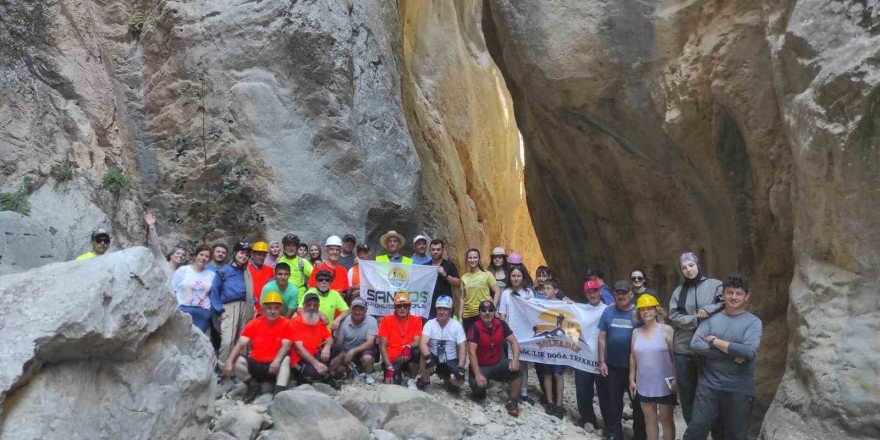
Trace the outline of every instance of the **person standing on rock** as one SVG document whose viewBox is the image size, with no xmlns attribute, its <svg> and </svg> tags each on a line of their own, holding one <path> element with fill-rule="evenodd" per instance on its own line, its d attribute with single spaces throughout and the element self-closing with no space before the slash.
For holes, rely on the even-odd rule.
<svg viewBox="0 0 880 440">
<path fill-rule="evenodd" d="M 596 393 L 599 397 L 599 408 L 603 421 L 608 422 L 608 409 L 607 386 L 605 377 L 600 374 L 575 369 L 576 398 L 581 424 L 591 424 L 594 431 L 598 429 L 598 421 L 593 407 L 594 385 Z M 602 302 L 601 291 L 601 285 L 596 280 L 587 280 L 584 285 L 584 290 L 588 303 L 584 307 L 589 310 L 603 310 L 608 307 Z M 587 341 L 590 347 L 598 347 L 598 339 L 591 341 Z"/>
<path fill-rule="evenodd" d="M 261 312 L 260 303 L 260 295 L 262 294 L 264 286 L 275 276 L 273 267 L 266 265 L 265 262 L 269 252 L 269 245 L 265 242 L 261 241 L 254 244 L 252 249 L 251 258 L 248 264 L 248 270 L 253 284 L 252 289 L 255 295 L 255 302 L 254 304 L 256 315 L 259 316 Z"/>
<path fill-rule="evenodd" d="M 494 277 L 499 290 L 499 292 L 507 287 L 508 281 L 509 265 L 507 259 L 507 255 L 503 247 L 495 247 L 490 257 L 490 264 L 488 270 Z M 501 297 L 496 297 L 494 301 L 497 305 Z"/>
<path fill-rule="evenodd" d="M 275 381 L 274 395 L 286 389 L 290 376 L 290 365 L 291 359 L 288 355 L 291 345 L 287 319 L 281 316 L 283 300 L 277 292 L 270 292 L 264 299 L 264 315 L 250 321 L 244 328 L 228 359 L 224 364 L 223 375 L 230 378 L 233 374 L 247 385 L 247 390 L 243 399 L 245 403 L 250 403 L 259 395 L 261 388 L 260 381 Z M 249 345 L 251 349 L 249 356 L 239 356 Z"/>
<path fill-rule="evenodd" d="M 313 292 L 309 292 L 303 298 L 303 311 L 289 323 L 290 333 L 293 343 L 294 350 L 291 351 L 291 364 L 299 382 L 309 379 L 327 381 L 333 388 L 338 388 L 330 375 L 329 365 L 333 359 L 339 355 L 341 351 L 333 348 L 331 333 L 321 319 L 320 304 L 319 296 Z"/>
<path fill-rule="evenodd" d="M 587 276 L 588 280 L 597 281 L 601 286 L 600 290 L 603 303 L 607 305 L 613 305 L 615 302 L 615 295 L 605 282 L 604 278 L 605 274 L 601 268 L 595 266 L 588 269 Z"/>
<path fill-rule="evenodd" d="M 376 339 L 378 332 L 378 324 L 375 318 L 366 314 L 367 308 L 367 301 L 357 296 L 352 302 L 350 315 L 343 320 L 334 336 L 334 348 L 343 354 L 335 358 L 330 365 L 332 372 L 344 372 L 349 370 L 352 365 L 359 366 L 360 376 L 368 385 L 375 382 L 371 374 L 378 356 L 375 346 Z"/>
<path fill-rule="evenodd" d="M 635 307 L 632 302 L 633 294 L 631 285 L 626 281 L 619 281 L 614 285 L 615 297 L 615 304 L 606 308 L 599 320 L 599 336 L 598 341 L 599 373 L 605 377 L 607 382 L 608 417 L 605 421 L 607 439 L 624 440 L 622 422 L 624 404 L 623 395 L 629 393 L 630 357 L 632 336 L 633 330 L 642 324 L 634 316 Z M 643 413 L 636 395 L 630 395 L 633 418 L 633 440 L 645 440 L 646 436 Z"/>
<path fill-rule="evenodd" d="M 313 265 L 307 260 L 307 253 L 308 247 L 305 245 L 305 255 L 299 253 L 298 250 L 303 247 L 298 236 L 292 233 L 288 233 L 282 239 L 282 254 L 278 259 L 276 263 L 286 263 L 290 268 L 290 275 L 289 282 L 297 288 L 298 292 L 304 293 L 307 289 L 306 284 L 313 270 Z"/>
<path fill-rule="evenodd" d="M 224 244 L 218 243 L 213 245 L 212 250 L 212 257 L 210 263 L 206 265 L 206 268 L 211 271 L 216 273 L 225 263 L 226 265 L 226 260 L 228 253 L 228 247 Z"/>
<path fill-rule="evenodd" d="M 655 300 L 659 300 L 657 293 L 653 290 L 647 287 L 648 280 L 644 271 L 638 268 L 631 271 L 631 283 L 633 287 L 633 291 L 635 296 L 634 300 L 637 304 L 639 299 L 644 294 L 648 294 L 654 297 Z"/>
<path fill-rule="evenodd" d="M 685 281 L 674 290 L 669 305 L 669 321 L 674 330 L 674 353 L 675 375 L 682 414 L 686 423 L 690 423 L 699 378 L 702 374 L 696 353 L 691 349 L 691 341 L 699 323 L 722 309 L 724 305 L 719 299 L 723 283 L 716 279 L 710 279 L 701 273 L 697 256 L 692 251 L 680 255 L 680 269 Z"/>
<path fill-rule="evenodd" d="M 318 271 L 325 270 L 332 272 L 334 274 L 333 281 L 330 288 L 346 298 L 350 288 L 348 278 L 347 269 L 340 264 L 339 259 L 343 243 L 341 239 L 334 235 L 327 238 L 325 245 L 326 258 L 320 265 L 316 266 L 309 280 L 308 285 L 311 288 L 317 287 L 317 283 L 315 279 L 315 275 Z"/>
<path fill-rule="evenodd" d="M 430 238 L 423 235 L 417 235 L 413 241 L 413 245 L 414 253 L 411 258 L 413 260 L 413 264 L 422 265 L 426 264 L 430 262 L 432 258 L 431 256 L 427 254 L 428 247 L 428 243 L 430 240 Z"/>
<path fill-rule="evenodd" d="M 348 233 L 343 236 L 342 241 L 342 245 L 338 261 L 348 272 L 356 263 L 356 257 L 355 250 L 357 243 L 356 237 L 352 234 Z"/>
<path fill-rule="evenodd" d="M 221 267 L 213 284 L 209 295 L 213 311 L 212 318 L 215 328 L 220 328 L 221 341 L 218 353 L 218 360 L 221 365 L 228 360 L 233 346 L 237 343 L 242 330 L 247 322 L 251 320 L 254 315 L 254 297 L 252 280 L 246 269 L 250 258 L 251 246 L 248 242 L 238 242 L 233 248 L 233 258 L 231 262 Z"/>
<path fill-rule="evenodd" d="M 509 275 L 510 286 L 502 292 L 498 309 L 499 317 L 506 322 L 508 318 L 508 308 L 512 297 L 517 297 L 529 301 L 536 297 L 535 293 L 532 289 L 532 282 L 525 268 L 521 263 L 521 258 L 518 253 L 512 252 L 509 259 L 520 261 L 517 263 L 512 263 Z M 520 363 L 520 368 L 523 384 L 528 384 L 528 363 L 524 361 Z M 535 402 L 527 393 L 527 386 L 522 386 L 521 391 L 520 400 L 534 406 Z"/>
<path fill-rule="evenodd" d="M 299 291 L 293 284 L 289 282 L 290 272 L 290 268 L 288 264 L 283 262 L 278 262 L 274 267 L 274 278 L 265 284 L 259 298 L 263 298 L 268 292 L 277 292 L 282 296 L 283 302 L 282 316 L 286 318 L 291 318 L 296 312 L 298 305 L 298 297 Z"/>
<path fill-rule="evenodd" d="M 714 426 L 720 417 L 723 421 L 722 425 L 726 431 L 726 439 L 743 440 L 748 438 L 750 416 L 755 400 L 755 357 L 759 348 L 762 335 L 762 321 L 746 310 L 749 297 L 748 277 L 734 272 L 722 284 L 724 305 L 723 313 L 717 313 L 700 323 L 691 341 L 691 349 L 706 359 L 697 390 L 691 421 L 684 435 L 684 440 L 704 440 L 711 430 L 716 439 Z"/>
<path fill-rule="evenodd" d="M 466 252 L 466 261 L 468 268 L 468 272 L 461 276 L 462 291 L 459 303 L 463 310 L 459 314 L 462 318 L 462 324 L 466 331 L 477 321 L 480 319 L 479 312 L 479 305 L 486 300 L 494 301 L 496 297 L 500 301 L 500 289 L 498 288 L 496 279 L 488 272 L 483 269 L 481 265 L 481 255 L 478 249 L 472 248 Z"/>
<path fill-rule="evenodd" d="M 91 234 L 90 242 L 92 250 L 84 253 L 76 257 L 76 261 L 88 259 L 103 255 L 109 248 L 111 240 L 109 232 L 106 229 L 98 228 L 93 230 Z"/>
<path fill-rule="evenodd" d="M 658 419 L 659 408 L 659 421 L 662 426 L 664 439 L 675 439 L 674 409 L 676 402 L 673 359 L 673 328 L 661 322 L 665 313 L 654 296 L 649 294 L 643 294 L 637 301 L 637 310 L 636 315 L 643 325 L 633 331 L 630 357 L 629 384 L 631 395 L 637 395 L 644 415 L 647 440 L 659 440 Z"/>
<path fill-rule="evenodd" d="M 489 380 L 510 382 L 509 401 L 505 407 L 509 414 L 513 416 L 519 416 L 519 409 L 518 405 L 522 384 L 522 377 L 519 372 L 519 345 L 508 324 L 495 316 L 496 308 L 492 300 L 484 300 L 478 304 L 479 318 L 467 331 L 468 348 L 471 373 L 469 377 L 469 384 L 474 398 L 479 400 L 485 398 Z M 503 349 L 505 342 L 510 344 L 512 348 L 512 360 L 503 355 Z"/>
<path fill-rule="evenodd" d="M 419 366 L 420 352 L 420 340 L 422 332 L 422 318 L 410 314 L 411 302 L 409 294 L 405 292 L 395 294 L 393 302 L 395 310 L 394 314 L 384 317 L 380 323 L 378 333 L 380 350 L 385 368 L 384 382 L 390 384 L 402 384 L 404 367 L 406 367 L 411 378 L 407 384 L 408 388 L 414 389 L 418 388 L 415 381 Z"/>
<path fill-rule="evenodd" d="M 431 306 L 429 310 L 429 319 L 436 318 L 436 302 L 439 297 L 444 296 L 453 297 L 452 288 L 461 286 L 461 279 L 456 265 L 447 259 L 443 258 L 445 243 L 442 239 L 436 238 L 430 241 L 430 253 L 431 259 L 428 264 L 436 267 L 438 276 L 433 293 Z"/>
<path fill-rule="evenodd" d="M 380 237 L 380 245 L 387 250 L 387 254 L 379 255 L 375 260 L 379 262 L 385 262 L 409 264 L 413 264 L 413 260 L 411 258 L 403 256 L 401 252 L 400 252 L 402 244 L 405 242 L 405 238 L 400 234 L 393 230 L 391 230 Z"/>
<path fill-rule="evenodd" d="M 430 386 L 431 374 L 436 373 L 444 382 L 445 386 L 449 389 L 459 390 L 463 385 L 464 375 L 466 371 L 465 364 L 467 359 L 466 336 L 463 328 L 459 322 L 451 319 L 454 304 L 451 297 L 444 295 L 436 301 L 437 317 L 428 321 L 423 328 L 420 340 L 420 358 L 419 362 L 421 377 L 418 385 L 421 389 Z"/>
<path fill-rule="evenodd" d="M 178 302 L 178 308 L 192 317 L 193 325 L 205 332 L 209 330 L 211 319 L 211 305 L 209 295 L 216 273 L 206 269 L 206 265 L 210 260 L 212 252 L 210 247 L 201 245 L 196 248 L 194 260 L 192 264 L 180 267 L 173 275 L 171 279 L 171 286 L 176 295 Z"/>
<path fill-rule="evenodd" d="M 330 288 L 334 278 L 334 273 L 326 269 L 322 269 L 314 271 L 317 287 L 310 288 L 305 292 L 306 296 L 312 292 L 319 300 L 319 306 L 320 318 L 327 326 L 329 331 L 336 331 L 341 323 L 349 314 L 349 306 L 338 292 Z M 305 295 L 300 301 L 298 312 L 302 312 L 304 308 L 304 301 Z"/>
</svg>

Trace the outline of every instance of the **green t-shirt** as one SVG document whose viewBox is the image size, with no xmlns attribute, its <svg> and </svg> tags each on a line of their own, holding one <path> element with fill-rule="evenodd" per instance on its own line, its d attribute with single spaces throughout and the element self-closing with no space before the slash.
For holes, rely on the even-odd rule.
<svg viewBox="0 0 880 440">
<path fill-rule="evenodd" d="M 96 257 L 98 255 L 91 251 L 79 255 L 75 260 L 77 260 L 76 261 L 88 259 Z"/>
<path fill-rule="evenodd" d="M 283 315 L 286 316 L 290 310 L 295 310 L 298 306 L 298 288 L 289 282 L 288 281 L 287 288 L 282 292 L 279 288 L 277 283 L 274 279 L 266 283 L 266 284 L 262 290 L 260 298 L 265 298 L 266 294 L 272 291 L 278 292 L 282 296 L 283 304 Z"/>
<path fill-rule="evenodd" d="M 291 274 L 289 278 L 289 283 L 297 287 L 299 291 L 304 291 L 305 285 L 311 275 L 313 268 L 312 264 L 307 260 L 297 256 L 293 258 L 288 257 L 282 253 L 276 261 L 276 265 L 283 262 L 289 265 Z M 302 270 L 300 270 L 300 261 L 302 264 Z"/>
<path fill-rule="evenodd" d="M 463 318 L 468 318 L 479 315 L 479 303 L 485 300 L 493 300 L 491 290 L 491 286 L 498 285 L 495 277 L 485 270 L 475 273 L 468 272 L 460 277 L 465 290 L 465 301 L 463 313 Z"/>
<path fill-rule="evenodd" d="M 334 290 L 329 290 L 326 295 L 322 295 L 317 288 L 313 288 L 307 289 L 306 294 L 299 295 L 298 303 L 298 307 L 302 309 L 304 297 L 309 293 L 315 293 L 318 295 L 320 304 L 319 307 L 319 311 L 325 315 L 329 320 L 328 329 L 331 329 L 331 323 L 337 316 L 337 312 L 340 314 L 349 310 L 349 307 L 339 293 Z"/>
</svg>

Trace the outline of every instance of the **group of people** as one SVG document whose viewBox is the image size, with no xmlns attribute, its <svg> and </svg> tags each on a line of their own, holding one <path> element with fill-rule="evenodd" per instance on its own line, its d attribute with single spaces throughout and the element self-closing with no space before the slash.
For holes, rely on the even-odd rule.
<svg viewBox="0 0 880 440">
<path fill-rule="evenodd" d="M 538 267 L 533 281 L 519 254 L 495 247 L 484 270 L 479 249 L 466 251 L 464 273 L 445 257 L 445 241 L 420 235 L 412 241 L 413 255 L 403 256 L 404 236 L 390 230 L 378 240 L 385 251 L 375 261 L 436 266 L 437 279 L 427 319 L 411 314 L 412 301 L 406 291 L 394 294 L 392 315 L 370 316 L 366 301 L 360 296 L 358 262 L 373 259 L 369 248 L 350 235 L 327 237 L 322 254 L 313 252 L 294 234 L 287 234 L 278 242 L 237 242 L 230 253 L 225 244 L 199 245 L 189 265 L 185 249 L 173 248 L 165 256 L 165 269 L 181 311 L 191 315 L 194 325 L 211 336 L 218 354 L 218 370 L 224 377 L 235 377 L 247 384 L 246 402 L 258 396 L 261 382 L 274 382 L 276 394 L 295 382 L 323 381 L 335 387 L 342 378 L 355 377 L 367 384 L 374 383 L 373 371 L 379 363 L 383 382 L 432 391 L 431 379 L 435 374 L 449 391 L 458 392 L 467 380 L 473 398 L 484 398 L 490 381 L 509 382 L 508 414 L 518 416 L 521 403 L 537 404 L 527 393 L 528 364 L 520 361 L 519 343 L 508 322 L 511 299 L 575 302 L 560 289 L 560 284 L 548 266 Z M 755 397 L 754 368 L 762 330 L 760 320 L 747 311 L 749 289 L 747 277 L 734 273 L 723 282 L 703 275 L 697 256 L 687 252 L 678 261 L 684 281 L 672 294 L 667 314 L 642 269 L 632 270 L 629 281 L 619 281 L 609 288 L 599 267 L 590 269 L 584 287 L 585 303 L 577 306 L 601 310 L 596 339 L 585 343 L 597 349 L 597 371 L 574 370 L 577 404 L 581 422 L 599 427 L 592 401 L 597 397 L 607 439 L 623 439 L 624 395 L 632 404 L 634 439 L 658 439 L 661 428 L 665 439 L 675 438 L 673 408 L 679 403 L 688 426 L 684 439 L 726 438 L 747 439 L 750 413 Z M 546 412 L 563 419 L 564 366 L 534 363 Z M 110 233 L 98 228 L 91 236 L 92 250 L 76 259 L 97 258 L 109 249 Z M 152 251 L 161 254 L 154 216 L 145 215 Z"/>
</svg>

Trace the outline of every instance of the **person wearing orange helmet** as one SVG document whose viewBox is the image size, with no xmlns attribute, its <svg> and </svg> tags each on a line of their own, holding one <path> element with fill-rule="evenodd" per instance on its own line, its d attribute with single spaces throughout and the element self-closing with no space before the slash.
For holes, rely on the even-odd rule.
<svg viewBox="0 0 880 440">
<path fill-rule="evenodd" d="M 409 294 L 405 292 L 398 292 L 394 297 L 394 314 L 384 317 L 381 321 L 378 331 L 380 350 L 385 368 L 384 382 L 390 384 L 401 384 L 403 367 L 408 367 L 410 377 L 407 386 L 412 389 L 417 389 L 415 378 L 419 367 L 420 351 L 419 347 L 422 330 L 422 318 L 410 314 L 411 302 Z"/>
</svg>

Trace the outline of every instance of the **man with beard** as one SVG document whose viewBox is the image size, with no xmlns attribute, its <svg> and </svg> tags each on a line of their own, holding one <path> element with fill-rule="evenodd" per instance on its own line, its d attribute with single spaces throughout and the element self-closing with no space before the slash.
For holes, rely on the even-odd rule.
<svg viewBox="0 0 880 440">
<path fill-rule="evenodd" d="M 319 318 L 327 325 L 330 331 L 335 331 L 339 328 L 339 324 L 349 315 L 350 311 L 349 307 L 338 291 L 330 289 L 334 276 L 333 272 L 322 268 L 314 273 L 317 287 L 310 288 L 306 291 L 306 295 L 313 293 L 319 300 L 319 310 L 320 314 Z M 305 295 L 299 304 L 299 311 L 303 311 Z"/>
<path fill-rule="evenodd" d="M 325 251 L 326 257 L 321 264 L 316 267 L 307 285 L 311 288 L 317 287 L 315 276 L 317 272 L 325 270 L 333 273 L 333 279 L 332 283 L 329 287 L 344 297 L 348 294 L 350 287 L 348 280 L 347 268 L 340 264 L 339 259 L 342 247 L 342 242 L 339 237 L 334 235 L 327 238 L 325 245 Z"/>
<path fill-rule="evenodd" d="M 341 350 L 333 349 L 332 338 L 327 326 L 321 321 L 319 308 L 320 302 L 318 295 L 314 293 L 307 293 L 303 299 L 303 311 L 290 321 L 289 330 L 294 349 L 291 353 L 291 362 L 293 370 L 298 378 L 298 382 L 313 380 L 325 381 L 335 388 L 337 387 L 330 376 L 329 366 L 331 361 L 340 354 Z"/>
<path fill-rule="evenodd" d="M 429 319 L 433 319 L 437 316 L 436 309 L 436 302 L 439 297 L 444 296 L 453 296 L 452 291 L 453 287 L 459 287 L 461 284 L 460 276 L 456 265 L 443 257 L 445 242 L 441 239 L 437 238 L 430 241 L 430 252 L 431 260 L 428 264 L 436 267 L 438 275 L 433 294 L 431 306 L 429 310 Z"/>
<path fill-rule="evenodd" d="M 290 233 L 282 237 L 282 253 L 276 262 L 276 265 L 282 262 L 287 264 L 290 268 L 290 274 L 289 281 L 302 295 L 306 290 L 306 283 L 310 276 L 313 270 L 312 264 L 305 258 L 299 255 L 297 251 L 301 243 L 297 235 Z"/>
<path fill-rule="evenodd" d="M 103 255 L 109 248 L 111 240 L 109 233 L 106 229 L 98 228 L 93 231 L 91 235 L 90 243 L 92 247 L 92 251 L 87 252 L 80 255 L 76 258 L 76 261 L 88 259 Z"/>
<path fill-rule="evenodd" d="M 407 386 L 412 389 L 417 389 L 415 379 L 419 365 L 419 358 L 420 354 L 419 343 L 422 331 L 422 318 L 410 314 L 411 302 L 409 294 L 405 292 L 400 292 L 395 295 L 393 302 L 395 310 L 394 314 L 384 317 L 381 321 L 378 332 L 380 343 L 380 351 L 386 368 L 383 382 L 390 384 L 402 384 L 404 367 L 408 367 L 410 377 Z"/>
<path fill-rule="evenodd" d="M 246 325 L 223 368 L 223 373 L 227 378 L 233 375 L 246 383 L 247 391 L 243 399 L 245 403 L 251 403 L 259 393 L 261 381 L 275 381 L 274 394 L 287 389 L 290 376 L 290 359 L 288 355 L 291 345 L 288 334 L 288 320 L 281 317 L 282 305 L 282 297 L 276 292 L 269 292 L 264 299 L 263 316 L 252 320 Z M 250 345 L 251 350 L 249 356 L 238 356 Z"/>
<path fill-rule="evenodd" d="M 212 254 L 211 261 L 206 265 L 206 269 L 210 270 L 216 273 L 226 263 L 226 259 L 228 254 L 228 247 L 224 244 L 218 243 L 213 246 L 212 250 Z"/>
<path fill-rule="evenodd" d="M 238 242 L 233 249 L 233 260 L 219 269 L 209 295 L 212 308 L 212 320 L 215 327 L 220 329 L 221 341 L 219 349 L 218 360 L 221 365 L 228 360 L 232 347 L 236 344 L 245 325 L 254 315 L 254 300 L 253 285 L 246 270 L 251 251 L 251 245 L 246 242 Z"/>
</svg>

